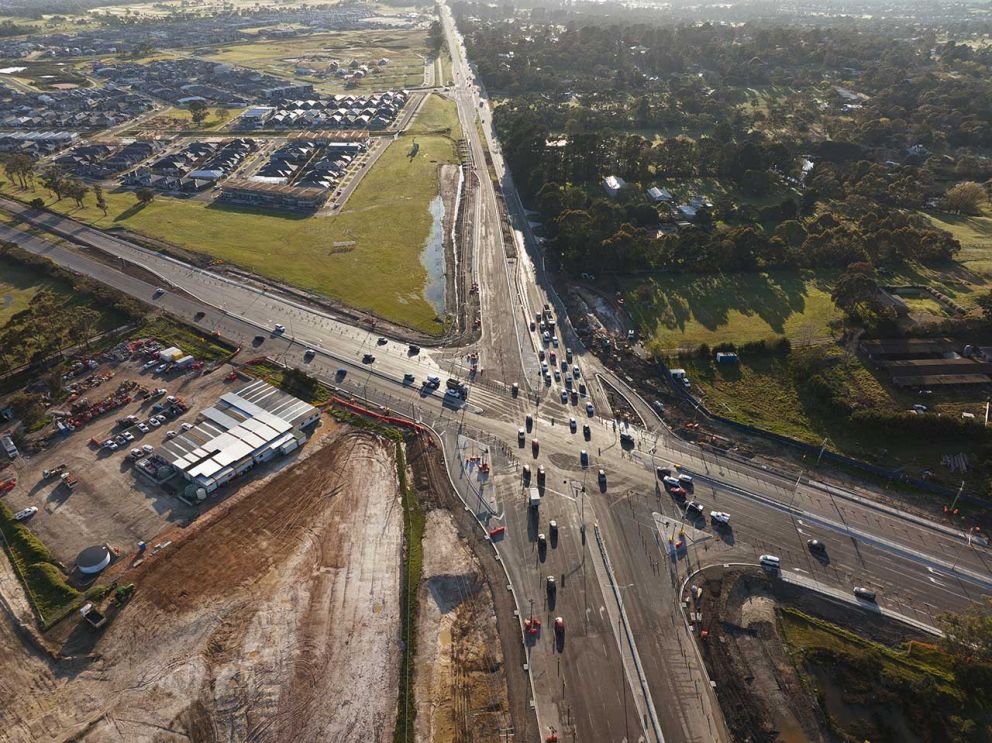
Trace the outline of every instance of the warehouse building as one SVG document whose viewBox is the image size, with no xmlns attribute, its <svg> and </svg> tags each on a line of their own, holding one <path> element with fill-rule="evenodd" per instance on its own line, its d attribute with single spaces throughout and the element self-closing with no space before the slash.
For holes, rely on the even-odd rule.
<svg viewBox="0 0 992 743">
<path fill-rule="evenodd" d="M 202 411 L 195 426 L 163 444 L 158 454 L 184 476 L 194 494 L 201 500 L 208 494 L 254 467 L 279 455 L 285 455 L 299 447 L 306 440 L 302 430 L 319 420 L 319 409 L 260 380 L 255 380 L 236 392 L 226 393 L 212 406 Z"/>
</svg>

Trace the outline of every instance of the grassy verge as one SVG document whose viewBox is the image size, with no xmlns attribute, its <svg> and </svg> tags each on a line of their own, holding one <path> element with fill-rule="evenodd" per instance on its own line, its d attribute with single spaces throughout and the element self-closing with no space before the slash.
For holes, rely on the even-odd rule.
<svg viewBox="0 0 992 743">
<path fill-rule="evenodd" d="M 458 117 L 456 104 L 451 100 L 443 97 L 435 93 L 431 93 L 423 103 L 417 115 L 406 130 L 404 134 L 413 134 L 436 133 L 445 134 L 456 140 L 462 138 L 462 133 Z"/>
<path fill-rule="evenodd" d="M 254 359 L 244 366 L 244 371 L 264 380 L 288 393 L 314 405 L 320 405 L 330 400 L 331 396 L 330 390 L 315 378 L 293 368 L 285 369 L 265 359 Z"/>
<path fill-rule="evenodd" d="M 703 343 L 714 345 L 725 342 L 744 343 L 783 335 L 795 341 L 814 340 L 830 336 L 829 323 L 838 318 L 839 314 L 830 296 L 830 288 L 836 273 L 784 270 L 764 273 L 704 275 L 661 275 L 638 283 L 626 290 L 626 305 L 651 351 L 689 347 Z"/>
<path fill-rule="evenodd" d="M 170 108 L 143 122 L 138 127 L 142 130 L 157 130 L 200 131 L 212 130 L 221 128 L 243 112 L 241 108 L 225 108 L 215 107 L 209 109 L 207 118 L 198 125 L 193 123 L 191 110 L 181 108 Z"/>
<path fill-rule="evenodd" d="M 847 740 L 901 740 L 906 730 L 925 731 L 927 740 L 984 740 L 967 733 L 983 729 L 989 723 L 988 688 L 969 678 L 971 672 L 960 667 L 941 648 L 910 641 L 905 647 L 896 649 L 865 638 L 849 630 L 790 608 L 782 608 L 779 613 L 780 623 L 786 643 L 809 684 L 815 689 L 825 716 L 834 732 Z"/>
<path fill-rule="evenodd" d="M 4 548 L 19 578 L 43 628 L 50 627 L 82 604 L 85 595 L 68 584 L 47 547 L 23 524 L 14 520 L 11 510 L 4 504 L 0 503 L 0 532 L 3 538 Z"/>
<path fill-rule="evenodd" d="M 425 516 L 419 505 L 415 490 L 407 481 L 405 460 L 402 442 L 396 442 L 396 462 L 402 501 L 404 520 L 404 554 L 403 577 L 401 589 L 401 633 L 403 645 L 400 672 L 400 684 L 397 719 L 393 737 L 394 743 L 412 743 L 416 738 L 415 664 L 417 648 L 418 593 L 422 569 Z"/>
<path fill-rule="evenodd" d="M 135 336 L 147 336 L 177 347 L 200 360 L 207 362 L 217 361 L 231 355 L 235 348 L 216 337 L 201 331 L 195 327 L 183 324 L 165 316 L 158 316 L 144 322 L 136 332 Z"/>
</svg>

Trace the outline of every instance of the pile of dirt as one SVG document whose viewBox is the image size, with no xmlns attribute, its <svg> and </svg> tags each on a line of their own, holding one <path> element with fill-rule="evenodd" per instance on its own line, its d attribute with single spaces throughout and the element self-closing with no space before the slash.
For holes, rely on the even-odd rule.
<svg viewBox="0 0 992 743">
<path fill-rule="evenodd" d="M 416 683 L 417 713 L 417 739 L 434 743 L 453 743 L 459 741 L 498 741 L 502 730 L 508 727 L 509 713 L 503 666 L 491 596 L 471 551 L 461 538 L 449 513 L 434 509 L 428 514 L 424 540 L 423 580 L 420 591 L 420 611 L 418 634 L 418 667 Z"/>
<path fill-rule="evenodd" d="M 165 735 L 203 741 L 238 740 L 390 740 L 396 712 L 402 523 L 393 443 L 368 435 L 326 425 L 289 468 L 243 488 L 243 492 L 209 513 L 184 537 L 123 578 L 138 585 L 134 600 L 102 631 L 79 624 L 64 641 L 63 653 L 92 652 L 86 664 L 53 661 L 19 642 L 10 622 L 3 622 L 3 637 L 9 650 L 0 661 L 0 691 L 6 699 L 0 717 L 5 738 L 12 740 L 154 740 Z"/>
</svg>

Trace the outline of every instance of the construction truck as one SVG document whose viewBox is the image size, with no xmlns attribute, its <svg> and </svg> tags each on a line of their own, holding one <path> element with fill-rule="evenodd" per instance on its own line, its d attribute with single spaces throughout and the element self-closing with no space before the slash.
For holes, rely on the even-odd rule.
<svg viewBox="0 0 992 743">
<path fill-rule="evenodd" d="M 539 489 L 535 487 L 531 487 L 529 490 L 529 494 L 528 503 L 529 507 L 535 509 L 539 508 L 541 498 L 540 494 Z"/>
<path fill-rule="evenodd" d="M 78 483 L 78 479 L 74 476 L 68 471 L 61 472 L 60 478 L 63 484 L 71 490 L 75 488 Z"/>
<path fill-rule="evenodd" d="M 67 466 L 64 462 L 51 469 L 47 469 L 43 471 L 43 479 L 47 480 L 58 475 L 60 475 L 67 470 Z"/>
</svg>

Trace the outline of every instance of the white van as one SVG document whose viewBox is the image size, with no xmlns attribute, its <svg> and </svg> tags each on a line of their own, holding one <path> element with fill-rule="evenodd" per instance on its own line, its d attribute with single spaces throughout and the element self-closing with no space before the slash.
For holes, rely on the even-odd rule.
<svg viewBox="0 0 992 743">
<path fill-rule="evenodd" d="M 776 556 L 768 554 L 764 554 L 759 557 L 759 562 L 763 568 L 769 571 L 776 572 L 780 569 L 780 558 Z"/>
</svg>

